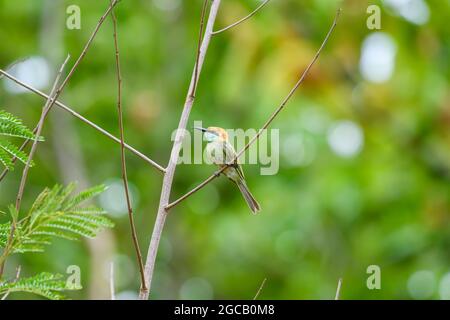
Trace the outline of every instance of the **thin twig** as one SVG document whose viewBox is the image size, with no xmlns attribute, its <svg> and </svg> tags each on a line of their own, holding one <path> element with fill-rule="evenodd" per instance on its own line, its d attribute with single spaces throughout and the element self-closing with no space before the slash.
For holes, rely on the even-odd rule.
<svg viewBox="0 0 450 320">
<path fill-rule="evenodd" d="M 107 137 L 113 141 L 119 144 L 121 143 L 120 139 L 116 137 L 96 124 L 81 115 L 65 104 L 64 104 L 57 100 L 54 105 L 56 105 L 76 118 L 98 131 L 103 135 Z M 27 84 L 16 78 L 10 74 L 1 69 L 0 70 L 0 74 L 4 75 L 4 76 L 32 92 L 40 96 L 45 99 L 49 99 L 49 96 L 37 89 Z M 127 144 L 126 143 L 124 147 L 133 153 L 163 173 L 165 172 L 165 168 L 160 165 L 134 148 Z M 0 176 L 0 182 L 4 177 L 8 170 L 4 170 Z M 24 147 L 25 148 L 29 141 L 25 141 L 21 148 L 22 151 Z M 14 158 L 11 160 L 15 161 L 18 159 Z"/>
<path fill-rule="evenodd" d="M 199 78 L 212 35 L 214 25 L 220 5 L 221 0 L 212 0 L 210 11 L 203 39 L 193 72 L 188 92 L 178 126 L 175 137 L 168 166 L 164 175 L 162 190 L 156 219 L 148 251 L 145 267 L 145 277 L 148 290 L 146 291 L 140 290 L 139 299 L 147 300 L 151 286 L 155 263 L 161 236 L 167 215 L 167 211 L 165 208 L 169 201 L 173 181 L 178 159 L 188 120 L 194 101 L 194 97 L 190 95 L 193 89 L 197 84 Z M 199 76 L 195 76 L 196 69 Z"/>
<path fill-rule="evenodd" d="M 70 57 L 69 54 L 61 66 L 56 76 L 53 86 L 49 95 L 49 98 L 46 102 L 42 110 L 41 116 L 37 126 L 36 135 L 38 138 L 41 134 L 42 130 L 45 119 L 53 103 L 58 97 L 62 89 L 62 84 L 59 88 L 58 85 L 62 72 Z M 29 169 L 31 165 L 33 158 L 37 148 L 38 140 L 36 137 L 33 142 L 27 161 L 23 170 L 18 192 L 16 198 L 15 209 L 18 214 L 20 211 L 21 203 L 25 187 L 27 180 Z M 2 255 L 0 259 L 0 278 L 3 274 L 6 260 L 12 249 L 16 227 L 16 223 L 14 220 L 11 226 L 10 233 Z"/>
<path fill-rule="evenodd" d="M 130 225 L 133 244 L 135 249 L 137 261 L 139 268 L 141 279 L 141 286 L 145 291 L 146 289 L 143 260 L 140 248 L 133 216 L 133 210 L 130 197 L 126 163 L 124 140 L 124 127 L 123 122 L 122 99 L 122 81 L 120 61 L 120 56 L 117 31 L 117 20 L 113 9 L 111 11 L 111 15 L 113 23 L 113 35 L 114 39 L 115 55 L 117 79 L 117 104 L 119 123 L 118 122 L 119 127 L 121 144 L 121 151 L 120 155 L 121 159 L 121 164 L 122 176 L 124 187 Z"/>
<path fill-rule="evenodd" d="M 255 10 L 248 15 L 232 24 L 224 28 L 217 31 L 215 31 L 211 34 L 216 35 L 223 32 L 228 30 L 244 22 L 253 16 L 269 2 L 271 0 L 266 0 L 258 6 Z"/>
<path fill-rule="evenodd" d="M 99 20 L 96 26 L 91 34 L 80 55 L 76 61 L 61 85 L 61 91 L 63 90 L 68 82 L 71 78 L 76 69 L 81 62 L 85 56 L 106 17 L 115 5 L 117 4 L 118 0 L 113 0 L 110 5 L 106 11 Z M 55 103 L 56 102 L 52 102 L 49 108 L 44 115 L 44 119 Z M 8 170 L 4 170 L 1 177 L 2 179 L 6 174 Z M 2 72 L 2 76 L 6 76 L 12 80 L 7 74 L 6 72 Z M 30 141 L 26 141 L 24 144 L 25 146 Z M 49 98 L 47 95 L 46 99 L 49 100 Z M 17 159 L 13 159 L 14 162 Z"/>
<path fill-rule="evenodd" d="M 110 275 L 109 279 L 110 289 L 110 296 L 111 300 L 116 300 L 115 292 L 114 269 L 114 263 L 112 260 L 110 263 Z"/>
<path fill-rule="evenodd" d="M 115 0 L 111 1 L 109 6 L 105 12 L 101 17 L 98 22 L 86 44 L 83 49 L 80 55 L 74 64 L 72 68 L 63 82 L 61 86 L 62 90 L 63 89 L 71 78 L 74 72 L 86 54 L 91 44 L 98 32 L 101 26 L 108 15 L 118 2 L 118 0 Z"/>
<path fill-rule="evenodd" d="M 58 87 L 59 81 L 64 68 L 70 58 L 69 54 L 61 66 L 56 76 L 53 86 L 49 95 L 49 98 L 43 108 L 41 116 L 37 126 L 36 135 L 38 138 L 41 134 L 42 130 L 45 119 L 51 107 L 60 94 L 63 88 L 64 83 Z M 32 160 L 37 148 L 38 140 L 36 137 L 33 142 L 26 164 L 23 170 L 22 177 L 20 182 L 19 191 L 16 198 L 16 205 L 15 207 L 17 212 L 20 212 L 20 208 L 23 194 Z"/>
<path fill-rule="evenodd" d="M 47 100 L 45 105 L 39 122 L 37 126 L 36 135 L 40 137 L 41 130 L 46 117 L 50 111 L 74 73 L 86 54 L 93 40 L 108 14 L 118 2 L 118 0 L 113 0 L 110 5 L 100 19 L 78 58 L 62 83 L 59 87 L 56 87 L 63 69 L 69 58 L 69 55 L 57 75 L 52 91 L 47 97 Z M 29 167 L 31 163 L 32 158 L 37 146 L 37 139 L 35 139 L 33 143 L 27 163 L 24 169 L 16 201 L 16 210 L 20 212 L 20 207 Z M 15 231 L 15 224 L 12 224 L 8 242 L 2 255 L 2 260 L 0 264 L 0 279 L 3 273 L 7 255 L 8 255 L 12 245 Z M 1 73 L 6 76 L 5 72 Z"/>
<path fill-rule="evenodd" d="M 10 70 L 11 69 L 18 64 L 22 63 L 23 62 L 29 58 L 21 58 L 23 59 L 19 59 L 15 61 L 9 65 L 8 65 L 6 70 Z M 2 74 L 0 74 L 0 80 L 5 76 Z"/>
<path fill-rule="evenodd" d="M 338 282 L 338 284 L 335 296 L 335 300 L 339 300 L 340 298 L 340 294 L 342 283 L 342 278 L 340 278 Z"/>
<path fill-rule="evenodd" d="M 16 270 L 16 275 L 14 280 L 13 283 L 17 282 L 19 279 L 21 271 L 21 266 L 19 265 Z M 7 291 L 1 299 L 2 300 L 6 300 L 6 299 L 10 293 L 11 291 L 9 288 Z"/>
<path fill-rule="evenodd" d="M 55 102 L 58 98 L 73 75 L 75 71 L 83 59 L 91 45 L 95 37 L 104 21 L 106 17 L 114 7 L 117 4 L 118 0 L 112 0 L 110 5 L 106 11 L 99 20 L 91 35 L 83 49 L 80 55 L 74 64 L 66 77 L 63 81 L 61 85 L 57 89 L 57 84 L 63 68 L 61 68 L 58 74 L 52 91 L 52 93 L 54 89 L 54 97 L 50 94 L 45 106 L 40 120 L 37 126 L 36 136 L 40 136 L 40 132 L 42 129 L 43 121 L 44 123 L 46 117 L 52 108 Z M 16 208 L 18 212 L 20 208 L 21 197 L 23 190 L 21 190 L 25 187 L 21 184 L 16 202 Z M 29 163 L 32 156 L 33 148 L 35 149 L 37 144 L 37 138 L 33 143 L 29 158 Z M 24 175 L 28 172 L 27 166 L 30 167 L 28 162 L 26 168 L 25 166 Z M 69 56 L 68 56 L 62 67 L 67 63 Z"/>
<path fill-rule="evenodd" d="M 206 13 L 207 3 L 208 5 L 208 0 L 204 0 L 203 6 L 202 9 L 200 25 L 199 32 L 197 50 L 195 67 L 194 76 L 194 86 L 193 86 L 191 91 L 189 94 L 192 98 L 195 97 L 196 90 L 198 81 L 198 70 L 199 68 L 198 63 L 200 55 L 201 46 L 202 40 L 203 42 L 204 25 L 204 21 Z"/>
<path fill-rule="evenodd" d="M 253 299 L 254 300 L 256 300 L 260 294 L 266 282 L 267 278 L 264 278 L 264 279 L 261 284 L 256 294 Z"/>
<path fill-rule="evenodd" d="M 234 164 L 237 160 L 254 142 L 258 140 L 260 136 L 268 127 L 276 117 L 283 109 L 299 87 L 303 82 L 305 78 L 316 61 L 329 39 L 337 24 L 341 11 L 341 9 L 338 9 L 332 25 L 320 47 L 312 60 L 302 74 L 298 81 L 285 98 L 280 105 L 272 114 L 263 126 L 251 140 L 246 144 L 244 148 L 239 151 L 236 155 L 234 159 L 222 167 L 200 184 L 196 187 L 178 199 L 169 204 L 165 207 L 167 211 L 172 208 L 205 186 L 210 182 L 216 178 L 229 166 Z"/>
<path fill-rule="evenodd" d="M 106 17 L 118 2 L 118 0 L 113 0 L 110 5 L 106 11 L 99 20 L 91 35 L 78 58 L 62 84 L 63 89 L 72 76 L 75 70 L 81 62 L 86 54 Z M 121 143 L 120 139 L 118 139 L 106 131 L 80 115 L 65 105 L 56 100 L 55 104 L 92 127 L 111 139 L 117 143 Z M 27 85 L 11 75 L 4 71 L 0 69 L 1 75 L 6 77 L 27 89 L 47 99 L 49 98 L 48 96 L 38 90 L 31 87 L 32 86 Z M 133 148 L 128 145 L 125 145 L 126 148 L 134 153 L 155 167 L 161 172 L 165 172 L 164 168 L 152 160 Z M 0 182 L 4 177 L 9 170 L 5 169 L 0 176 Z M 25 141 L 23 145 L 25 147 L 29 141 Z M 13 163 L 17 160 L 14 156 Z"/>
</svg>

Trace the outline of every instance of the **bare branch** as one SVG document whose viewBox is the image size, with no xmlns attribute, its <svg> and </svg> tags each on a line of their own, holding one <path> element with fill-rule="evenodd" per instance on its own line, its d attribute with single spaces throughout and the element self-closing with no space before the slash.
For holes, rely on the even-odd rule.
<svg viewBox="0 0 450 320">
<path fill-rule="evenodd" d="M 118 0 L 113 0 L 106 11 L 99 20 L 91 35 L 83 49 L 80 55 L 67 76 L 62 85 L 62 90 L 70 79 L 74 72 L 85 56 L 106 17 L 118 2 Z M 89 125 L 114 141 L 121 144 L 121 141 L 109 133 L 77 113 L 58 101 L 54 102 L 54 103 L 80 120 Z M 36 89 L 26 84 L 4 71 L 0 69 L 1 75 L 6 77 L 27 89 L 47 99 L 49 98 L 48 96 Z M 125 147 L 155 167 L 161 172 L 165 172 L 164 168 L 138 151 L 126 144 Z M 0 176 L 0 182 L 8 172 L 6 168 Z M 25 148 L 29 141 L 25 141 L 23 148 Z M 18 159 L 14 158 L 13 157 L 13 163 Z"/>
<path fill-rule="evenodd" d="M 195 97 L 196 89 L 198 81 L 199 63 L 201 44 L 202 43 L 204 30 L 203 31 L 204 25 L 204 20 L 205 18 L 207 5 L 209 0 L 204 0 L 201 16 L 200 26 L 198 40 L 197 52 L 196 59 L 194 75 L 194 85 L 191 90 L 190 95 L 191 97 Z"/>
<path fill-rule="evenodd" d="M 65 104 L 57 100 L 54 105 L 56 105 L 73 116 L 96 130 L 113 141 L 119 144 L 121 143 L 120 139 L 116 137 L 96 124 L 81 115 Z M 0 70 L 0 74 L 4 76 L 32 92 L 42 97 L 48 100 L 49 96 L 37 89 L 25 83 L 8 73 L 1 69 Z M 160 165 L 131 146 L 125 143 L 125 148 L 133 153 L 157 169 L 162 173 L 166 172 L 164 168 Z M 4 170 L 0 176 L 0 182 L 4 177 L 8 170 Z M 20 149 L 23 150 L 30 141 L 25 141 Z M 14 157 L 13 159 L 15 162 L 16 160 Z"/>
<path fill-rule="evenodd" d="M 105 12 L 101 17 L 98 22 L 86 44 L 83 49 L 80 55 L 74 64 L 72 68 L 63 82 L 61 86 L 61 90 L 63 89 L 71 78 L 76 69 L 81 62 L 85 56 L 91 44 L 98 32 L 101 26 L 106 18 L 110 12 L 118 2 L 118 0 L 115 0 L 111 1 L 110 5 Z"/>
<path fill-rule="evenodd" d="M 340 294 L 342 283 L 342 278 L 340 278 L 338 282 L 338 284 L 335 296 L 335 300 L 339 300 L 340 298 Z"/>
<path fill-rule="evenodd" d="M 210 182 L 219 176 L 228 166 L 233 165 L 242 154 L 256 141 L 257 141 L 264 130 L 268 128 L 268 127 L 276 117 L 283 109 L 299 87 L 303 82 L 305 78 L 308 74 L 311 68 L 317 60 L 320 54 L 327 43 L 337 24 L 341 12 L 341 8 L 337 12 L 332 25 L 327 34 L 320 47 L 312 60 L 302 74 L 298 81 L 276 110 L 272 114 L 263 126 L 253 138 L 246 144 L 244 148 L 240 150 L 232 161 L 223 166 L 208 178 L 196 187 L 178 199 L 167 205 L 164 209 L 168 210 L 172 208 L 205 186 Z"/>
<path fill-rule="evenodd" d="M 58 97 L 62 91 L 64 83 L 59 87 L 58 86 L 59 81 L 64 68 L 70 58 L 69 54 L 63 63 L 60 68 L 55 79 L 53 86 L 49 95 L 49 98 L 43 108 L 41 116 L 37 126 L 36 135 L 38 138 L 41 134 L 42 130 L 45 119 L 53 103 Z M 34 139 L 26 164 L 24 168 L 16 200 L 16 211 L 19 212 L 20 210 L 21 202 L 29 171 L 33 157 L 37 149 L 38 139 Z"/>
<path fill-rule="evenodd" d="M 86 54 L 92 42 L 106 17 L 116 4 L 117 4 L 118 0 L 113 0 L 108 8 L 99 21 L 77 60 L 60 86 L 57 86 L 63 69 L 68 61 L 69 55 L 61 67 L 56 77 L 51 93 L 47 96 L 47 100 L 42 112 L 36 131 L 36 135 L 40 136 L 45 119 L 77 68 Z M 24 168 L 16 200 L 16 210 L 20 212 L 20 206 L 28 174 L 28 172 L 32 159 L 37 147 L 38 140 L 35 139 L 32 146 L 27 163 Z M 6 245 L 2 255 L 2 260 L 0 264 L 0 277 L 2 276 L 4 269 L 7 255 L 8 255 L 12 245 L 15 231 L 15 224 L 13 223 L 11 227 L 11 231 Z M 6 76 L 5 72 L 1 73 Z"/>
<path fill-rule="evenodd" d="M 267 278 L 264 278 L 264 279 L 261 284 L 256 294 L 253 299 L 254 300 L 256 300 L 260 294 L 266 282 Z"/>
<path fill-rule="evenodd" d="M 42 110 L 41 116 L 38 124 L 36 132 L 36 136 L 40 136 L 42 131 L 43 125 L 47 114 L 51 107 L 53 103 L 58 97 L 61 92 L 62 86 L 58 87 L 59 80 L 64 68 L 70 58 L 69 54 L 61 66 L 56 76 L 53 86 L 49 95 L 49 98 L 46 102 Z M 27 161 L 23 170 L 18 192 L 16 198 L 15 211 L 20 212 L 21 203 L 25 187 L 27 180 L 29 169 L 31 165 L 33 158 L 37 148 L 38 140 L 36 137 L 33 142 Z M 11 227 L 9 236 L 0 260 L 0 278 L 3 274 L 6 260 L 11 251 L 13 246 L 14 236 L 16 228 L 16 222 L 14 219 Z"/>
<path fill-rule="evenodd" d="M 21 271 L 21 266 L 19 265 L 16 270 L 16 275 L 14 280 L 13 283 L 17 282 L 19 279 Z M 1 299 L 2 300 L 6 300 L 6 299 L 9 295 L 11 290 L 9 288 L 6 293 L 5 293 Z"/>
<path fill-rule="evenodd" d="M 269 2 L 271 0 L 266 0 L 258 6 L 255 10 L 248 15 L 232 24 L 224 28 L 217 31 L 213 32 L 213 35 L 216 35 L 223 32 L 228 30 L 244 22 L 253 16 Z"/>
<path fill-rule="evenodd" d="M 10 70 L 12 68 L 16 65 L 21 63 L 28 59 L 29 58 L 21 58 L 23 59 L 19 59 L 15 61 L 9 65 L 7 66 L 6 70 Z M 5 76 L 2 74 L 0 74 L 0 80 Z"/>
<path fill-rule="evenodd" d="M 169 210 L 193 194 L 201 189 L 209 183 L 216 178 L 220 176 L 222 170 L 217 170 L 217 171 L 201 183 L 191 190 L 176 200 L 172 202 L 166 206 L 166 210 Z"/>
<path fill-rule="evenodd" d="M 122 176 L 124 187 L 130 225 L 132 238 L 141 277 L 141 286 L 145 291 L 146 289 L 143 260 L 139 244 L 133 215 L 133 211 L 130 197 L 126 163 L 124 140 L 124 132 L 122 104 L 122 80 L 121 73 L 120 56 L 117 32 L 117 20 L 113 9 L 111 11 L 111 15 L 113 23 L 113 32 L 115 53 L 117 80 L 117 90 L 118 94 L 117 101 L 118 116 L 119 120 L 118 122 L 120 134 L 121 148 L 121 164 Z"/>
<path fill-rule="evenodd" d="M 145 267 L 145 276 L 148 291 L 140 290 L 139 299 L 147 300 L 149 295 L 155 264 L 158 249 L 160 240 L 167 214 L 166 207 L 169 201 L 172 185 L 178 159 L 188 120 L 195 98 L 190 94 L 196 86 L 199 78 L 212 35 L 214 25 L 221 1 L 222 0 L 212 0 L 212 2 L 205 32 L 199 52 L 196 65 L 193 72 L 188 92 L 184 105 L 171 153 L 170 159 L 164 177 L 160 200 L 156 219 L 148 252 Z"/>
</svg>

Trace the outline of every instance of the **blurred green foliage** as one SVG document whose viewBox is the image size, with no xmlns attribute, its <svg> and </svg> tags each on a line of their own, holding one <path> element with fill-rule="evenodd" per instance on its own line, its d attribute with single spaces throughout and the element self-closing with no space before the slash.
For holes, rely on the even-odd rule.
<svg viewBox="0 0 450 320">
<path fill-rule="evenodd" d="M 418 26 L 391 11 L 380 1 L 273 0 L 257 15 L 235 29 L 213 37 L 203 69 L 189 126 L 195 121 L 226 128 L 259 128 L 288 92 L 315 53 L 330 26 L 338 4 L 343 8 L 340 24 L 308 78 L 272 126 L 280 131 L 280 170 L 276 176 L 260 176 L 258 165 L 244 165 L 248 184 L 264 210 L 253 217 L 234 186 L 221 177 L 169 212 L 154 275 L 153 298 L 252 298 L 264 278 L 268 278 L 260 299 L 333 299 L 339 277 L 343 278 L 341 299 L 449 298 L 450 247 L 450 125 L 449 58 L 450 54 L 449 1 L 426 0 L 430 13 L 427 23 Z M 161 164 L 167 163 L 171 147 L 171 133 L 177 126 L 194 63 L 202 1 L 122 0 L 117 9 L 124 91 L 125 131 L 126 141 Z M 68 52 L 73 64 L 109 1 L 18 1 L 0 0 L 0 66 L 4 69 L 16 60 L 38 55 L 48 58 L 53 75 Z M 111 207 L 116 227 L 93 242 L 81 244 L 60 241 L 53 244 L 45 255 L 33 254 L 8 260 L 7 273 L 13 277 L 15 266 L 21 264 L 23 276 L 50 270 L 64 274 L 69 265 L 81 266 L 83 291 L 72 294 L 72 298 L 108 298 L 108 262 L 114 258 L 117 293 L 122 298 L 135 296 L 140 283 L 125 209 L 118 192 L 102 199 L 101 205 Z M 43 129 L 46 142 L 39 145 L 22 206 L 28 209 L 34 197 L 45 187 L 78 179 L 82 185 L 107 184 L 120 187 L 120 147 L 56 107 Z M 60 99 L 98 125 L 117 135 L 116 84 L 112 27 L 109 17 Z M 129 179 L 134 193 L 135 218 L 142 250 L 146 254 L 158 204 L 162 175 L 137 157 L 127 153 Z M 390 79 L 381 83 L 370 82 L 360 74 L 360 60 L 363 40 L 375 31 L 391 37 L 396 49 L 394 70 Z M 9 93 L 1 80 L 0 107 L 21 118 L 30 128 L 37 122 L 44 100 L 30 93 L 16 95 Z M 358 125 L 364 135 L 362 149 L 351 157 L 341 157 L 330 148 L 329 135 L 334 125 L 342 119 Z M 177 168 L 172 199 L 182 195 L 214 171 L 209 165 L 182 165 Z M 223 1 L 216 26 L 227 26 L 257 7 L 258 1 Z M 0 210 L 13 202 L 22 172 L 19 167 L 0 183 Z M 81 8 L 81 30 L 69 30 L 65 27 L 66 7 L 74 3 Z M 381 6 L 381 31 L 366 28 L 367 8 L 371 3 Z M 369 290 L 366 286 L 368 265 L 381 267 L 381 290 Z M 11 298 L 35 298 L 28 295 L 11 295 Z M 421 270 L 427 270 L 425 283 Z"/>
</svg>

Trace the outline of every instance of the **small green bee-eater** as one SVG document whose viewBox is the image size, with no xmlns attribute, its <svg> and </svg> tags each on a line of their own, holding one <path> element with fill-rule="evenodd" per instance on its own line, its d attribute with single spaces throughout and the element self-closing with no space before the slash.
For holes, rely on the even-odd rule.
<svg viewBox="0 0 450 320">
<path fill-rule="evenodd" d="M 208 141 L 206 148 L 206 155 L 210 161 L 221 168 L 226 164 L 234 160 L 236 156 L 236 153 L 233 147 L 229 142 L 228 137 L 228 133 L 223 128 L 217 127 L 209 127 L 207 128 L 195 127 L 195 129 L 202 131 L 206 140 Z M 235 159 L 234 164 L 222 171 L 229 179 L 237 185 L 240 191 L 254 215 L 260 211 L 260 206 L 253 196 L 250 192 L 246 184 L 245 177 L 241 166 Z"/>
</svg>

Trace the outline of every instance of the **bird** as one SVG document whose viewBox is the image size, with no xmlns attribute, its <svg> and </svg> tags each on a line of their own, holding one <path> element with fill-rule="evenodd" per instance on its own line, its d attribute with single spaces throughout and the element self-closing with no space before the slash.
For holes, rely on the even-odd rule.
<svg viewBox="0 0 450 320">
<path fill-rule="evenodd" d="M 233 161 L 235 162 L 222 171 L 223 174 L 236 184 L 253 214 L 257 214 L 261 209 L 259 204 L 248 189 L 245 179 L 244 173 L 241 166 L 237 161 L 236 157 L 236 153 L 232 145 L 230 144 L 228 134 L 223 128 L 217 127 L 210 127 L 206 128 L 198 127 L 194 128 L 202 132 L 205 138 L 208 143 L 206 147 L 206 157 L 220 168 Z"/>
</svg>

